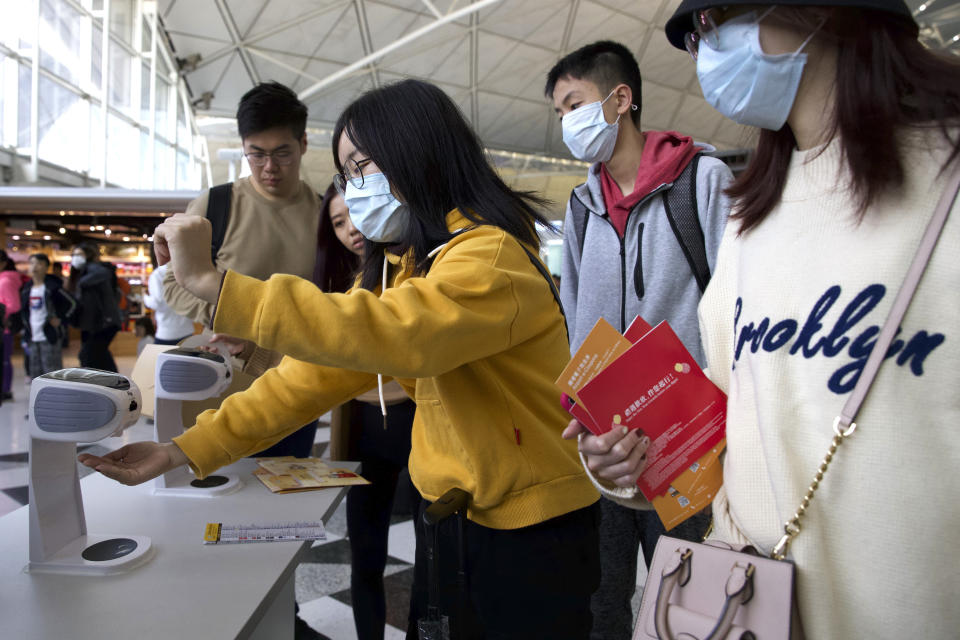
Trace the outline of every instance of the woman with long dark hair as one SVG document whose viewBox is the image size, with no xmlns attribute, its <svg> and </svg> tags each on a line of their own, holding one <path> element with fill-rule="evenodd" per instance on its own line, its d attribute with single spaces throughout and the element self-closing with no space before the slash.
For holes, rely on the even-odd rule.
<svg viewBox="0 0 960 640">
<path fill-rule="evenodd" d="M 720 112 L 742 124 L 760 127 L 759 144 L 748 168 L 729 189 L 735 205 L 712 279 L 700 305 L 701 328 L 710 376 L 728 395 L 724 486 L 713 502 L 714 538 L 770 552 L 783 537 L 835 435 L 831 425 L 852 392 L 949 177 L 957 172 L 960 148 L 960 63 L 918 43 L 918 28 L 903 0 L 826 0 L 723 6 L 712 0 L 685 0 L 665 27 L 671 43 L 692 52 L 705 98 Z M 960 205 L 955 201 L 932 258 L 856 419 L 857 428 L 833 457 L 811 503 L 803 502 L 803 524 L 789 548 L 797 573 L 797 600 L 806 638 L 955 638 L 960 627 L 957 533 L 960 447 L 955 426 L 960 420 L 960 338 L 957 319 L 960 314 Z M 621 499 L 632 493 L 644 460 L 633 453 L 636 435 L 580 438 L 593 473 L 620 486 Z"/>
<path fill-rule="evenodd" d="M 290 355 L 246 391 L 229 397 L 217 412 L 206 412 L 175 444 L 137 443 L 102 457 L 82 456 L 83 463 L 125 483 L 138 483 L 188 461 L 201 476 L 277 438 L 333 406 L 378 386 L 378 379 L 395 378 L 417 405 L 409 464 L 411 478 L 427 505 L 457 487 L 469 495 L 464 531 L 464 595 L 457 604 L 457 518 L 449 518 L 439 526 L 441 605 L 463 637 L 587 638 L 591 624 L 589 598 L 599 582 L 596 493 L 581 466 L 575 444 L 558 437 L 566 421 L 554 381 L 569 359 L 566 328 L 549 275 L 538 256 L 537 224 L 546 224 L 537 198 L 510 190 L 488 163 L 481 144 L 451 99 L 432 84 L 410 80 L 369 91 L 346 108 L 336 124 L 333 140 L 337 177 L 354 223 L 368 240 L 360 285 L 347 294 L 324 294 L 311 283 L 280 274 L 264 282 L 233 273 L 217 274 L 209 260 L 209 223 L 199 217 L 173 216 L 154 232 L 158 256 L 171 256 L 176 279 L 200 298 L 218 304 L 213 329 L 247 339 Z M 427 613 L 425 549 L 418 548 L 411 625 Z"/>
<path fill-rule="evenodd" d="M 100 262 L 98 247 L 92 243 L 85 242 L 75 246 L 72 252 L 71 267 L 66 288 L 77 300 L 80 310 L 74 315 L 74 322 L 81 330 L 81 347 L 78 355 L 81 366 L 116 372 L 117 366 L 109 349 L 110 344 L 121 326 L 121 316 L 117 301 L 117 290 L 115 286 L 115 272 Z"/>
<path fill-rule="evenodd" d="M 372 390 L 343 405 L 334 411 L 331 423 L 330 457 L 335 460 L 358 460 L 369 485 L 350 487 L 347 496 L 347 532 L 351 555 L 351 606 L 359 640 L 383 640 L 386 620 L 386 598 L 383 578 L 388 554 L 388 538 L 397 487 L 401 487 L 401 496 L 415 492 L 405 471 L 411 447 L 411 429 L 416 406 L 395 380 L 383 387 L 383 408 L 377 390 Z M 314 281 L 324 292 L 345 292 L 354 284 L 366 240 L 352 223 L 345 201 L 332 183 L 322 196 Z"/>
</svg>

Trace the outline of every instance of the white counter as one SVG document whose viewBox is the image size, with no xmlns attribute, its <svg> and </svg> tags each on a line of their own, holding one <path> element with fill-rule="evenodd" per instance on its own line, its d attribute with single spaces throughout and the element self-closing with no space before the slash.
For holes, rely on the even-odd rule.
<svg viewBox="0 0 960 640">
<path fill-rule="evenodd" d="M 256 462 L 245 459 L 221 471 L 238 473 L 245 483 L 241 491 L 211 500 L 151 496 L 151 483 L 129 488 L 95 473 L 81 480 L 89 534 L 150 536 L 155 552 L 147 564 L 118 576 L 86 577 L 25 573 L 28 557 L 28 506 L 0 518 L 0 637 L 21 640 L 127 640 L 131 638 L 162 639 L 293 638 L 294 607 L 293 578 L 300 554 L 311 542 L 290 542 L 202 545 L 204 525 L 209 522 L 240 524 L 327 520 L 345 494 L 346 487 L 290 494 L 272 494 L 251 474 Z M 356 470 L 358 463 L 342 462 L 336 465 Z"/>
</svg>

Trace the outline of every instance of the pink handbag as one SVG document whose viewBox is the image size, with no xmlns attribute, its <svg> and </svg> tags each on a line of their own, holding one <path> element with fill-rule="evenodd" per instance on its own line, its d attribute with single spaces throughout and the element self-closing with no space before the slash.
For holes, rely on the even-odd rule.
<svg viewBox="0 0 960 640">
<path fill-rule="evenodd" d="M 801 520 L 839 445 L 856 430 L 854 419 L 887 352 L 919 282 L 960 187 L 960 168 L 959 164 L 950 178 L 857 384 L 832 426 L 835 434 L 828 452 L 793 517 L 784 524 L 784 534 L 769 557 L 760 556 L 753 548 L 734 549 L 712 541 L 700 544 L 664 536 L 659 539 L 649 570 L 633 640 L 803 640 L 803 634 L 793 596 L 795 566 L 786 559 L 790 543 L 801 531 Z"/>
<path fill-rule="evenodd" d="M 793 609 L 794 563 L 771 559 L 745 550 L 736 550 L 708 543 L 698 544 L 662 535 L 657 545 L 646 584 L 633 640 L 688 640 L 693 637 L 701 640 L 802 639 L 797 617 Z M 792 623 L 797 631 L 791 633 Z"/>
</svg>

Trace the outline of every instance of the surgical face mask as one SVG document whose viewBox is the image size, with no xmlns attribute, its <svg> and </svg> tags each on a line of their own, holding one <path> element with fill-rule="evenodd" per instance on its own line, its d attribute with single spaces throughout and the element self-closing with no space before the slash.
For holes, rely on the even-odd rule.
<svg viewBox="0 0 960 640">
<path fill-rule="evenodd" d="M 561 120 L 563 140 L 574 157 L 580 160 L 593 163 L 598 162 L 607 162 L 612 156 L 618 133 L 619 114 L 615 123 L 607 123 L 601 106 L 614 94 L 613 90 L 604 100 L 584 105 L 564 115 Z M 631 106 L 636 110 L 636 105 Z"/>
<path fill-rule="evenodd" d="M 774 7 L 758 17 L 755 12 L 742 15 L 717 26 L 718 45 L 715 49 L 704 41 L 700 42 L 697 57 L 697 75 L 706 101 L 723 115 L 740 124 L 774 130 L 778 130 L 784 125 L 795 100 L 807 56 L 801 52 L 819 28 L 804 41 L 796 52 L 778 55 L 770 55 L 763 52 L 759 40 L 759 23 Z"/>
<path fill-rule="evenodd" d="M 384 174 L 378 173 L 363 177 L 363 187 L 357 188 L 349 180 L 345 187 L 344 199 L 353 223 L 363 236 L 375 242 L 394 242 L 400 240 L 408 225 L 410 216 L 409 209 L 397 200 L 391 192 L 389 182 Z"/>
<path fill-rule="evenodd" d="M 73 255 L 71 258 L 71 267 L 79 269 L 84 267 L 87 261 L 85 257 L 80 255 Z"/>
</svg>

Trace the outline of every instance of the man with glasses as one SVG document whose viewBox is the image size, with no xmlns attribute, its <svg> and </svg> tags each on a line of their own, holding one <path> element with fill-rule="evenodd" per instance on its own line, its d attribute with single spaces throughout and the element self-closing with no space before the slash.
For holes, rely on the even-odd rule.
<svg viewBox="0 0 960 640">
<path fill-rule="evenodd" d="M 231 184 L 215 187 L 189 204 L 186 213 L 209 217 L 214 227 L 214 262 L 221 271 L 231 270 L 265 280 L 275 273 L 290 274 L 309 279 L 313 273 L 316 256 L 316 242 L 320 211 L 316 191 L 300 178 L 301 159 L 307 148 L 306 126 L 307 108 L 290 89 L 276 82 L 259 84 L 242 96 L 237 113 L 237 123 L 245 157 L 252 174 Z M 170 307 L 177 313 L 205 326 L 211 321 L 212 306 L 189 293 L 176 282 L 171 269 L 164 278 L 164 295 Z M 256 377 L 280 362 L 280 354 L 258 348 L 253 343 L 217 336 L 245 363 L 244 371 Z M 266 451 L 271 455 L 309 455 L 316 427 L 314 422 L 311 428 L 304 428 Z M 222 233 L 216 233 L 219 223 Z"/>
</svg>

